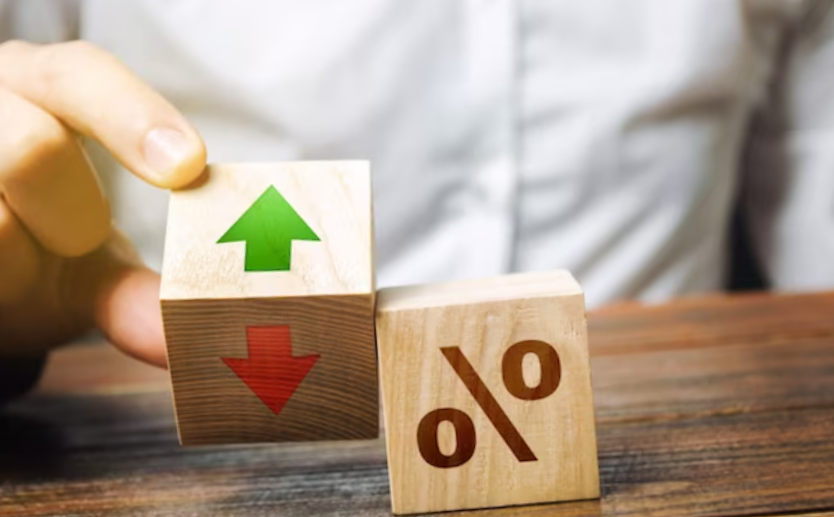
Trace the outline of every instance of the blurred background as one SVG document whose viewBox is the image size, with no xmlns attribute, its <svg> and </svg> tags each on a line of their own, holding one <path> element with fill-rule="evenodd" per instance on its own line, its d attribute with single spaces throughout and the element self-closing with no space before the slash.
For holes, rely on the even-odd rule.
<svg viewBox="0 0 834 517">
<path fill-rule="evenodd" d="M 674 297 L 733 290 L 817 291 L 834 287 L 834 137 L 830 130 L 834 117 L 834 22 L 830 1 L 710 0 L 653 1 L 461 0 L 314 2 L 155 0 L 0 0 L 0 40 L 17 38 L 41 44 L 82 38 L 112 53 L 183 112 L 203 136 L 213 163 L 326 159 L 368 159 L 373 165 L 378 282 L 382 286 L 568 267 L 584 286 L 590 307 L 627 300 L 658 302 Z M 135 242 L 152 268 L 160 269 L 168 193 L 144 184 L 119 166 L 101 146 L 88 141 L 89 151 L 112 203 L 117 223 Z"/>
</svg>

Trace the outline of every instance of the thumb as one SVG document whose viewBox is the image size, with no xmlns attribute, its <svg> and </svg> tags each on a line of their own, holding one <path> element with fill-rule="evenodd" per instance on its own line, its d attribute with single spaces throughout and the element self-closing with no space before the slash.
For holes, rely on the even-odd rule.
<svg viewBox="0 0 834 517">
<path fill-rule="evenodd" d="M 159 299 L 159 275 L 143 265 L 134 249 L 124 235 L 114 229 L 113 234 L 106 244 L 94 253 L 74 260 L 66 292 L 69 306 L 80 312 L 79 316 L 94 323 L 114 345 L 129 355 L 150 364 L 164 368 L 167 366 L 166 349 Z"/>
</svg>

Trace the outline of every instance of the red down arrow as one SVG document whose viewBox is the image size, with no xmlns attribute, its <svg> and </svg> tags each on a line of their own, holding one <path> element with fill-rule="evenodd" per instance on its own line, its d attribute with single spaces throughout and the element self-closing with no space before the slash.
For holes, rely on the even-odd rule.
<svg viewBox="0 0 834 517">
<path fill-rule="evenodd" d="M 237 358 L 221 358 L 224 362 L 277 416 L 319 358 L 318 354 L 296 357 L 292 357 L 292 346 L 289 326 L 254 326 L 246 328 L 249 357 L 245 359 Z"/>
</svg>

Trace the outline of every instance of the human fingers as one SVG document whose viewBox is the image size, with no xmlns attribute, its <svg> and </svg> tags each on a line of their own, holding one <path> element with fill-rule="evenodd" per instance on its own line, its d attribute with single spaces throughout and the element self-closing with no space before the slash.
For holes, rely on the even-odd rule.
<svg viewBox="0 0 834 517">
<path fill-rule="evenodd" d="M 67 267 L 64 294 L 65 305 L 72 308 L 79 320 L 96 325 L 113 344 L 129 355 L 153 365 L 165 368 L 167 364 L 166 349 L 159 300 L 159 275 L 144 266 L 133 248 L 123 235 L 116 230 L 104 246 L 90 255 L 73 260 Z"/>
<path fill-rule="evenodd" d="M 13 41 L 0 45 L 0 84 L 46 110 L 77 131 L 97 139 L 128 169 L 151 184 L 164 188 L 178 188 L 188 185 L 201 174 L 205 166 L 206 152 L 201 138 L 179 112 L 160 95 L 139 79 L 113 56 L 91 44 L 81 41 L 41 46 Z"/>
<path fill-rule="evenodd" d="M 39 252 L 36 245 L 1 197 L 0 198 L 0 307 L 14 302 L 22 298 L 33 286 L 37 278 L 38 266 L 40 262 Z"/>
<path fill-rule="evenodd" d="M 126 271 L 107 286 L 96 308 L 96 322 L 111 342 L 129 355 L 150 364 L 167 369 L 167 353 L 160 308 L 159 295 L 160 276 L 149 268 L 133 268 Z"/>
<path fill-rule="evenodd" d="M 109 207 L 95 173 L 74 134 L 56 119 L 35 105 L 0 86 L 0 189 L 8 206 L 31 235 L 48 251 L 61 256 L 72 257 L 86 254 L 101 245 L 110 233 L 111 220 Z"/>
</svg>

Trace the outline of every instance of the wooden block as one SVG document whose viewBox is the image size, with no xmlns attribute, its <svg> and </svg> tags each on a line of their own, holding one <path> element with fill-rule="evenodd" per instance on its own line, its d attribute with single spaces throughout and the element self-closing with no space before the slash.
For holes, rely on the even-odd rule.
<svg viewBox="0 0 834 517">
<path fill-rule="evenodd" d="M 594 498 L 599 497 L 599 478 L 583 292 L 566 270 L 540 274 L 528 274 L 442 284 L 383 289 L 378 294 L 376 323 L 393 512 L 397 514 L 431 512 Z"/>
<path fill-rule="evenodd" d="M 180 440 L 183 445 L 302 440 L 370 439 L 378 436 L 378 390 L 374 334 L 375 291 L 372 250 L 373 237 L 370 176 L 367 162 L 303 162 L 278 164 L 210 165 L 204 182 L 192 188 L 171 193 L 161 289 L 161 301 Z"/>
</svg>

